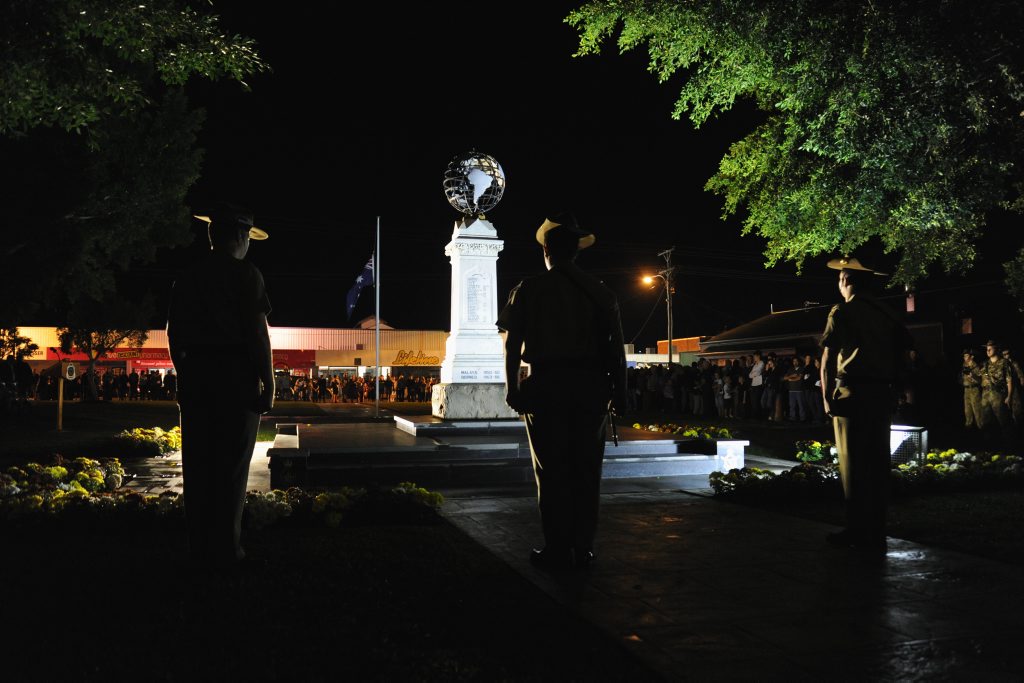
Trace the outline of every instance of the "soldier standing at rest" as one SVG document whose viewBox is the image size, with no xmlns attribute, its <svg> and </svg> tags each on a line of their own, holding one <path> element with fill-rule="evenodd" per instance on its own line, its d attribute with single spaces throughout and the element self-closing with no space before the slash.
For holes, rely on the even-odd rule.
<svg viewBox="0 0 1024 683">
<path fill-rule="evenodd" d="M 1006 440 L 1012 431 L 1012 420 L 1010 409 L 1013 393 L 1012 375 L 1008 363 L 999 355 L 1000 345 L 996 342 L 990 339 L 986 345 L 987 362 L 982 366 L 982 427 L 990 432 L 997 427 L 1002 437 Z"/>
<path fill-rule="evenodd" d="M 903 353 L 913 342 L 906 328 L 894 312 L 868 294 L 874 276 L 882 274 L 865 267 L 855 257 L 831 260 L 827 267 L 839 270 L 839 290 L 845 301 L 832 308 L 821 342 L 823 348 L 821 378 L 825 411 L 833 420 L 840 472 L 846 504 L 847 525 L 843 531 L 829 535 L 827 541 L 832 544 L 872 551 L 884 551 L 886 547 L 885 525 L 889 471 L 891 467 L 889 443 L 894 391 Z"/>
<path fill-rule="evenodd" d="M 1008 368 L 1011 374 L 1012 388 L 1012 392 L 1010 398 L 1010 409 L 1015 428 L 1019 433 L 1024 419 L 1024 403 L 1021 392 L 1024 387 L 1024 376 L 1022 372 L 1020 364 L 1011 356 L 1011 352 L 1007 347 L 1001 351 L 1003 359 L 1008 364 Z"/>
<path fill-rule="evenodd" d="M 190 556 L 199 569 L 232 568 L 246 556 L 240 544 L 241 524 L 248 473 L 261 413 L 268 413 L 274 404 L 274 379 L 267 316 L 271 309 L 260 270 L 244 260 L 251 239 L 264 240 L 268 234 L 253 226 L 252 212 L 225 204 L 201 220 L 207 221 L 211 250 L 174 282 L 167 329 L 171 355 L 178 378 L 177 397 L 181 415 L 184 497 Z"/>
<path fill-rule="evenodd" d="M 982 378 L 981 370 L 971 349 L 964 349 L 961 382 L 964 394 L 964 403 L 965 429 L 975 428 L 981 429 L 982 423 L 981 382 Z"/>
<path fill-rule="evenodd" d="M 594 236 L 579 229 L 570 213 L 546 219 L 535 235 L 542 247 L 548 271 L 519 283 L 512 291 L 496 325 L 506 331 L 507 405 L 524 415 L 532 454 L 545 547 L 531 552 L 531 563 L 548 570 L 587 566 L 594 558 L 593 547 L 598 515 L 601 473 L 610 403 L 620 412 L 625 406 L 625 358 L 618 304 L 613 293 L 602 282 L 575 265 L 576 252 L 593 244 Z M 575 391 L 567 398 L 564 391 L 566 373 L 572 376 Z M 521 382 L 519 370 L 522 360 L 530 364 L 530 376 Z"/>
</svg>

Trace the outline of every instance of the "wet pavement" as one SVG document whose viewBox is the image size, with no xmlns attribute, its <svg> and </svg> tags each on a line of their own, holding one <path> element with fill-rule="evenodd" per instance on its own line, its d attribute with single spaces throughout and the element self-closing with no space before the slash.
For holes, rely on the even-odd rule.
<svg viewBox="0 0 1024 683">
<path fill-rule="evenodd" d="M 123 487 L 127 490 L 145 495 L 159 495 L 164 492 L 181 493 L 183 484 L 180 451 L 166 456 L 127 461 L 123 463 L 127 474 L 135 476 Z M 257 442 L 250 463 L 249 476 L 246 490 L 270 491 L 269 459 L 266 454 L 273 442 Z"/>
<path fill-rule="evenodd" d="M 568 609 L 594 623 L 669 680 L 1021 680 L 1024 675 L 1024 654 L 1018 646 L 1024 633 L 1024 574 L 1019 567 L 890 538 L 885 556 L 834 548 L 823 542 L 830 525 L 714 500 L 694 481 L 638 480 L 630 482 L 604 482 L 597 562 L 585 572 L 552 575 L 534 568 L 527 560 L 529 549 L 543 544 L 534 498 L 521 489 L 516 496 L 479 493 L 464 498 L 452 490 L 443 511 L 450 521 Z"/>
<path fill-rule="evenodd" d="M 586 571 L 554 575 L 535 569 L 528 561 L 529 549 L 543 544 L 532 484 L 440 490 L 447 497 L 441 513 L 456 526 L 566 608 L 593 623 L 668 680 L 935 680 L 1024 681 L 1024 572 L 1020 567 L 890 538 L 885 555 L 834 548 L 823 542 L 830 525 L 712 499 L 704 476 L 604 480 L 597 562 Z M 180 454 L 129 465 L 138 475 L 127 487 L 150 495 L 181 490 Z M 249 490 L 269 490 L 268 442 L 258 443 L 250 469 Z"/>
</svg>

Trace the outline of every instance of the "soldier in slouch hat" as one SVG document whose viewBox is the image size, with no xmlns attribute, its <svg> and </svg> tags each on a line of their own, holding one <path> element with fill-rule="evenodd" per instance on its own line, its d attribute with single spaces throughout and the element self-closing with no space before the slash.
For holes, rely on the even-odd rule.
<svg viewBox="0 0 1024 683">
<path fill-rule="evenodd" d="M 546 570 L 588 565 L 593 559 L 601 474 L 610 402 L 621 412 L 626 402 L 625 354 L 618 306 L 615 296 L 601 281 L 581 270 L 575 263 L 577 252 L 594 244 L 594 235 L 580 230 L 572 214 L 559 214 L 545 220 L 535 238 L 542 245 L 547 271 L 515 286 L 496 324 L 506 332 L 507 404 L 525 417 L 534 466 L 545 547 L 532 552 L 530 561 Z M 531 375 L 520 383 L 520 361 L 528 362 Z M 572 392 L 566 392 L 566 375 L 571 377 Z"/>
<path fill-rule="evenodd" d="M 830 260 L 828 267 L 839 270 L 839 289 L 844 301 L 834 306 L 830 313 L 822 339 L 821 381 L 825 411 L 833 420 L 840 471 L 846 504 L 847 524 L 845 530 L 828 536 L 829 543 L 871 550 L 882 550 L 886 547 L 885 522 L 890 461 L 889 441 L 895 382 L 903 353 L 912 343 L 909 333 L 895 313 L 874 299 L 867 291 L 875 275 L 883 275 L 863 266 L 855 257 Z"/>
</svg>

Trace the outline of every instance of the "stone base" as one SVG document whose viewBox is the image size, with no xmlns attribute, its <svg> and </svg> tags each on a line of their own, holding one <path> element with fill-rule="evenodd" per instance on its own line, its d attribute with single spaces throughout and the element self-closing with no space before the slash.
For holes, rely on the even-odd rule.
<svg viewBox="0 0 1024 683">
<path fill-rule="evenodd" d="M 518 414 L 505 404 L 505 383 L 443 383 L 432 386 L 432 415 L 442 419 L 472 419 L 519 418 Z"/>
</svg>

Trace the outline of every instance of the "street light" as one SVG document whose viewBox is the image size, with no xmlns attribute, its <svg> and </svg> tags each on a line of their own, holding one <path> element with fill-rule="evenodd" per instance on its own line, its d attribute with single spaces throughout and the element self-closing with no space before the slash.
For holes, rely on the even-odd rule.
<svg viewBox="0 0 1024 683">
<path fill-rule="evenodd" d="M 668 346 L 668 363 L 671 364 L 673 355 L 673 326 L 672 303 L 672 294 L 675 268 L 671 263 L 672 252 L 674 251 L 674 247 L 657 254 L 665 259 L 666 263 L 666 268 L 651 276 L 645 276 L 642 281 L 646 284 L 652 284 L 655 277 L 662 279 L 665 283 L 666 300 L 667 310 Z"/>
</svg>

